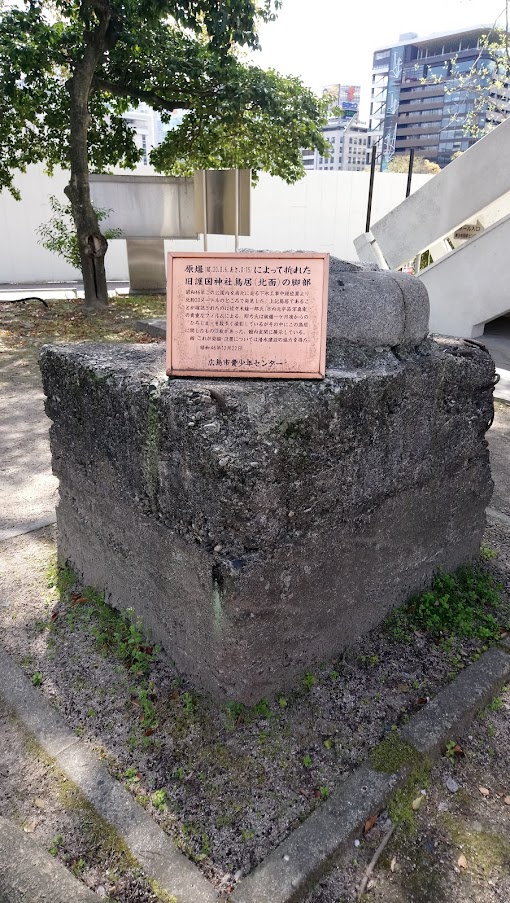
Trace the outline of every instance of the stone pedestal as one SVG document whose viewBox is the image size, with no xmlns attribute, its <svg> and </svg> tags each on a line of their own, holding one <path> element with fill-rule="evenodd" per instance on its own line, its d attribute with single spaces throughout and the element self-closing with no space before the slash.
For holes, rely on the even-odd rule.
<svg viewBox="0 0 510 903">
<path fill-rule="evenodd" d="M 428 312 L 426 292 L 415 278 L 366 271 L 332 260 L 330 284 L 327 374 L 324 381 L 167 379 L 163 345 L 63 345 L 44 348 L 41 361 L 51 432 L 54 471 L 61 481 L 58 520 L 60 561 L 67 561 L 116 608 L 133 607 L 179 668 L 217 696 L 249 703 L 292 685 L 317 661 L 327 661 L 427 583 L 439 567 L 453 569 L 478 552 L 492 486 L 485 433 L 492 416 L 493 363 L 485 349 L 461 340 L 425 339 Z"/>
</svg>

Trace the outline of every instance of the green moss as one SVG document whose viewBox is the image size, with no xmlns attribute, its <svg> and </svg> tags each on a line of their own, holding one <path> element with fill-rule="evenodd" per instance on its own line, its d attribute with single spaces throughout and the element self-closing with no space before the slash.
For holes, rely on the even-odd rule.
<svg viewBox="0 0 510 903">
<path fill-rule="evenodd" d="M 448 813 L 442 813 L 441 822 L 449 834 L 454 844 L 461 848 L 468 861 L 468 865 L 483 873 L 484 877 L 488 878 L 497 870 L 508 870 L 510 863 L 510 839 L 503 835 L 487 831 L 476 831 L 472 829 L 468 820 L 462 816 L 458 817 Z"/>
<path fill-rule="evenodd" d="M 177 898 L 173 895 L 170 894 L 162 888 L 158 881 L 154 879 L 148 879 L 149 886 L 154 894 L 164 903 L 178 903 Z"/>
<path fill-rule="evenodd" d="M 159 409 L 160 389 L 156 387 L 151 387 L 148 400 L 144 457 L 144 473 L 145 485 L 152 512 L 157 514 L 158 508 L 159 468 L 159 460 L 161 433 L 160 413 Z"/>
<path fill-rule="evenodd" d="M 399 771 L 404 767 L 412 767 L 417 765 L 422 758 L 420 754 L 410 745 L 404 742 L 396 732 L 392 731 L 389 735 L 374 748 L 369 754 L 370 762 L 375 771 L 393 774 Z"/>
<path fill-rule="evenodd" d="M 395 792 L 387 807 L 392 822 L 403 827 L 409 836 L 416 834 L 416 812 L 411 805 L 423 789 L 429 787 L 431 764 L 425 757 L 421 757 L 420 763 L 414 766 L 404 786 Z"/>
</svg>

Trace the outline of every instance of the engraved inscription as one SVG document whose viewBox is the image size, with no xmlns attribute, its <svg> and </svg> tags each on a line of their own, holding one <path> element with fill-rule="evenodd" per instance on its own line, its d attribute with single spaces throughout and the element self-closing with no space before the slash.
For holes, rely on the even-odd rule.
<svg viewBox="0 0 510 903">
<path fill-rule="evenodd" d="M 320 376 L 325 322 L 325 276 L 327 255 L 308 256 L 294 255 L 211 255 L 171 255 L 170 267 L 169 306 L 171 353 L 170 372 L 186 374 L 209 372 L 225 375 L 307 375 Z"/>
</svg>

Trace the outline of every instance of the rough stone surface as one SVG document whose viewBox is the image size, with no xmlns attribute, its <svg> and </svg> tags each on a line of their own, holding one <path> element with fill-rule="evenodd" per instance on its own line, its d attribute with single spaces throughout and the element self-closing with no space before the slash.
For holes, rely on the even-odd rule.
<svg viewBox="0 0 510 903">
<path fill-rule="evenodd" d="M 381 620 L 389 609 L 426 584 L 438 567 L 453 568 L 477 553 L 492 487 L 484 433 L 492 416 L 493 362 L 480 347 L 455 340 L 426 343 L 397 352 L 357 348 L 351 343 L 331 347 L 329 368 L 324 381 L 166 379 L 163 347 L 78 345 L 47 347 L 41 361 L 51 432 L 54 471 L 60 480 L 59 554 L 120 609 L 133 606 L 176 663 L 200 685 L 220 695 L 249 702 L 290 685 L 316 661 L 324 661 Z"/>
<path fill-rule="evenodd" d="M 329 352 L 342 341 L 368 347 L 388 347 L 418 345 L 428 333 L 429 306 L 427 291 L 420 281 L 411 276 L 383 271 L 355 270 L 353 265 L 333 258 L 330 264 L 328 326 Z"/>
<path fill-rule="evenodd" d="M 44 851 L 25 832 L 0 815 L 0 903 L 77 903 L 97 903 L 98 897 L 75 878 L 49 853 Z"/>
</svg>

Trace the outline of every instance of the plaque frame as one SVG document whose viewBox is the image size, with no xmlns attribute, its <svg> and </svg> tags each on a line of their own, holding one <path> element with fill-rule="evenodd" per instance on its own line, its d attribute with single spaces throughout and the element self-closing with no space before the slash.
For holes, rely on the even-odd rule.
<svg viewBox="0 0 510 903">
<path fill-rule="evenodd" d="M 329 269 L 329 253 L 313 252 L 298 252 L 294 253 L 274 252 L 253 253 L 255 252 L 173 251 L 167 254 L 167 310 L 166 343 L 166 374 L 172 377 L 193 377 L 267 379 L 323 379 L 325 375 L 326 345 Z M 234 372 L 219 367 L 203 368 L 183 367 L 175 368 L 173 360 L 173 348 L 177 333 L 174 300 L 174 263 L 176 259 L 196 260 L 198 263 L 213 259 L 229 259 L 240 263 L 244 260 L 263 261 L 270 259 L 302 262 L 308 260 L 322 260 L 322 285 L 317 312 L 320 320 L 316 345 L 318 364 L 317 370 L 305 371 L 287 371 L 238 370 Z"/>
</svg>

